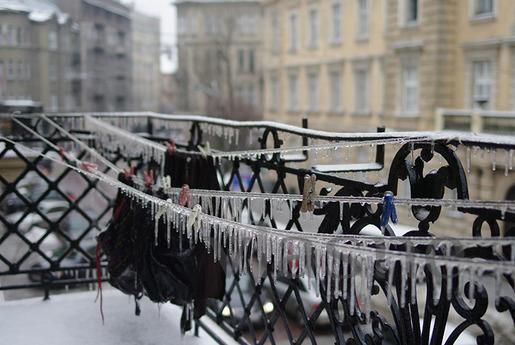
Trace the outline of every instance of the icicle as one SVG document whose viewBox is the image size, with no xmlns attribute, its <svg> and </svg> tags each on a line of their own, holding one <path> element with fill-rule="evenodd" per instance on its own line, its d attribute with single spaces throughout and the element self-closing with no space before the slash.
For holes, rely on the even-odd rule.
<svg viewBox="0 0 515 345">
<path fill-rule="evenodd" d="M 496 164 L 497 166 L 496 157 L 496 152 L 497 152 L 494 148 L 492 151 L 491 157 L 492 167 L 492 171 L 496 171 Z"/>
<path fill-rule="evenodd" d="M 509 170 L 509 151 L 507 150 L 505 150 L 505 162 L 504 167 L 505 165 L 504 174 L 506 176 L 508 176 Z"/>
<path fill-rule="evenodd" d="M 305 276 L 305 271 L 306 251 L 306 245 L 303 241 L 299 243 L 299 272 L 298 276 L 303 277 Z"/>
<path fill-rule="evenodd" d="M 413 305 L 416 303 L 416 299 L 417 293 L 416 289 L 417 287 L 417 276 L 418 266 L 416 262 L 412 261 L 410 265 L 410 277 L 409 275 L 410 283 L 410 288 L 411 298 L 410 300 Z"/>
<path fill-rule="evenodd" d="M 339 297 L 340 293 L 340 267 L 341 253 L 339 250 L 335 250 L 335 254 L 333 259 L 334 261 L 334 271 L 333 276 L 334 274 L 334 290 L 333 295 L 335 299 Z"/>
<path fill-rule="evenodd" d="M 508 164 L 510 172 L 512 169 L 513 171 L 513 154 L 514 150 L 510 149 L 509 152 L 509 157 Z"/>
<path fill-rule="evenodd" d="M 401 268 L 401 278 L 400 276 L 401 281 L 400 302 L 401 309 L 402 308 L 404 308 L 406 304 L 406 287 L 407 269 L 407 265 L 406 260 L 407 259 L 403 258 L 400 260 Z"/>
<path fill-rule="evenodd" d="M 350 288 L 349 295 L 349 301 L 350 315 L 354 315 L 355 313 L 355 276 L 357 272 L 356 259 L 357 258 L 350 255 L 349 256 L 349 290 Z"/>
<path fill-rule="evenodd" d="M 469 147 L 467 147 L 466 158 L 466 165 L 467 173 L 470 173 L 471 169 L 471 148 Z"/>
<path fill-rule="evenodd" d="M 344 211 L 344 205 L 343 201 L 340 201 L 339 203 L 339 207 L 340 221 L 343 221 Z"/>
<path fill-rule="evenodd" d="M 468 298 L 470 301 L 474 301 L 475 300 L 474 291 L 475 293 L 476 275 L 477 272 L 475 267 L 471 266 L 469 269 L 469 279 L 468 294 Z"/>
<path fill-rule="evenodd" d="M 319 286 L 320 282 L 320 267 L 321 253 L 321 249 L 319 244 L 315 248 L 315 266 L 314 264 L 315 270 L 315 282 L 316 284 L 315 288 L 316 296 L 319 297 L 320 295 L 320 290 Z"/>
<path fill-rule="evenodd" d="M 272 259 L 272 246 L 271 248 L 272 243 L 271 243 L 272 241 L 269 234 L 268 236 L 267 234 L 266 241 L 266 260 L 268 264 L 270 264 Z"/>
<path fill-rule="evenodd" d="M 326 286 L 326 300 L 329 302 L 331 299 L 331 285 L 333 273 L 333 250 L 334 249 L 330 248 L 327 252 L 327 265 Z"/>
<path fill-rule="evenodd" d="M 387 301 L 389 306 L 391 305 L 393 298 L 393 279 L 395 267 L 395 262 L 391 259 L 389 260 L 388 261 L 388 277 L 387 296 Z"/>
<path fill-rule="evenodd" d="M 347 275 L 349 264 L 349 257 L 347 253 L 345 253 L 344 255 L 343 253 L 342 264 L 342 295 L 344 300 L 348 300 L 347 292 L 348 288 L 348 273 Z"/>
</svg>

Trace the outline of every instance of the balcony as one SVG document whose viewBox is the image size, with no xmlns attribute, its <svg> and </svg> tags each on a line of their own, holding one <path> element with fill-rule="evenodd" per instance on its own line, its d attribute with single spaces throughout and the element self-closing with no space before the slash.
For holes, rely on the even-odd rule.
<svg viewBox="0 0 515 345">
<path fill-rule="evenodd" d="M 515 140 L 469 136 L 464 140 L 455 134 L 448 137 L 421 138 L 400 132 L 360 133 L 334 133 L 310 130 L 306 119 L 302 128 L 268 122 L 240 122 L 197 116 L 178 116 L 149 113 L 88 114 L 119 127 L 113 131 L 104 126 L 83 127 L 83 114 L 61 114 L 50 117 L 90 148 L 75 143 L 71 136 L 53 128 L 38 114 L 14 117 L 23 120 L 29 131 L 12 139 L 0 137 L 0 294 L 8 301 L 36 295 L 37 299 L 0 302 L 0 318 L 6 343 L 70 344 L 169 343 L 179 338 L 180 310 L 166 303 L 159 308 L 143 298 L 137 308 L 128 297 L 112 289 L 107 256 L 96 257 L 95 238 L 111 219 L 117 191 L 111 184 L 62 164 L 63 151 L 80 160 L 92 160 L 91 147 L 101 153 L 105 160 L 97 160 L 99 170 L 111 176 L 130 162 L 142 176 L 145 164 L 153 165 L 149 152 L 141 149 L 142 142 L 159 149 L 171 137 L 176 138 L 177 152 L 195 150 L 192 155 L 201 156 L 195 149 L 209 141 L 215 148 L 203 154 L 211 155 L 220 189 L 200 196 L 201 191 L 190 190 L 192 200 L 197 200 L 206 217 L 216 218 L 219 231 L 223 224 L 234 224 L 234 219 L 259 233 L 282 234 L 267 242 L 267 257 L 258 262 L 259 244 L 249 244 L 241 237 L 223 242 L 225 289 L 222 300 L 210 300 L 205 315 L 195 321 L 193 332 L 201 337 L 185 336 L 184 343 L 203 344 L 339 344 L 471 344 L 479 336 L 486 344 L 515 342 L 513 276 L 484 266 L 513 268 L 515 202 L 485 204 L 469 199 L 467 178 L 455 150 L 478 146 L 508 151 L 515 149 Z M 469 236 L 457 236 L 451 224 L 439 234 L 436 225 L 445 221 L 442 209 L 450 207 L 472 221 Z M 398 198 L 389 205 L 412 215 L 379 228 L 386 208 L 386 191 L 401 195 L 401 184 L 409 184 L 409 198 Z M 295 277 L 295 270 L 300 270 L 302 256 L 285 241 L 292 232 L 296 242 L 313 235 L 316 250 L 306 245 L 311 273 Z M 306 174 L 316 174 L 317 184 L 312 213 L 302 213 L 300 203 L 286 203 L 287 197 L 305 199 Z M 352 144 L 369 149 L 371 163 L 355 165 L 348 161 Z M 98 304 L 93 304 L 99 281 L 103 281 L 103 297 L 106 326 L 102 328 Z M 210 214 L 206 202 L 221 196 L 230 196 L 222 211 Z M 375 175 L 381 169 L 380 181 L 365 179 L 367 173 Z M 156 204 L 144 205 L 143 212 L 154 212 Z M 379 253 L 372 258 L 362 254 L 369 250 Z M 348 257 L 334 265 L 338 253 Z M 228 211 L 237 207 L 243 211 L 237 216 Z M 428 265 L 409 266 L 430 258 Z M 140 308 L 142 317 L 135 319 L 132 313 Z M 411 254 L 412 261 L 394 261 Z M 287 145 L 297 153 L 279 151 Z M 184 208 L 181 215 L 192 215 L 190 208 Z M 210 231 L 204 240 L 215 243 Z M 151 222 L 149 233 L 154 235 L 155 223 Z M 342 156 L 327 156 L 344 149 Z"/>
<path fill-rule="evenodd" d="M 451 130 L 478 133 L 498 134 L 507 135 L 513 135 L 515 132 L 515 111 L 489 111 L 481 110 L 459 109 L 437 109 L 437 130 Z"/>
</svg>

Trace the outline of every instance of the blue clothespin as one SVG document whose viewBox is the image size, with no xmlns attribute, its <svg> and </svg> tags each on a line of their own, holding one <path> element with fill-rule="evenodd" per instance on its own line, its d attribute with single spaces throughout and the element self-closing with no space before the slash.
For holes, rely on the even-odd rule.
<svg viewBox="0 0 515 345">
<path fill-rule="evenodd" d="M 383 204 L 383 212 L 381 218 L 381 229 L 384 233 L 384 230 L 388 224 L 388 223 L 391 218 L 391 221 L 395 224 L 397 224 L 398 219 L 394 202 L 394 195 L 392 192 L 388 191 L 384 193 Z"/>
</svg>

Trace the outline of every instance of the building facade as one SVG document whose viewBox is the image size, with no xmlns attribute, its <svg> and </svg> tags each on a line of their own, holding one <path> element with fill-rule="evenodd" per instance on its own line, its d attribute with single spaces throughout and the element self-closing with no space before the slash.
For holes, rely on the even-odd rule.
<svg viewBox="0 0 515 345">
<path fill-rule="evenodd" d="M 161 33 L 160 26 L 160 19 L 142 14 L 133 9 L 131 13 L 132 30 L 131 28 L 132 42 L 132 100 L 133 110 L 138 111 L 159 111 L 160 103 L 160 81 L 161 83 L 160 58 L 161 51 L 160 38 Z"/>
<path fill-rule="evenodd" d="M 180 0 L 176 2 L 178 22 L 178 34 L 177 109 L 184 112 L 226 116 L 237 119 L 252 119 L 261 117 L 262 109 L 262 90 L 263 86 L 262 75 L 262 8 L 259 1 L 253 0 L 222 1 L 214 0 L 206 1 Z"/>
<path fill-rule="evenodd" d="M 509 0 L 348 0 L 292 1 L 265 0 L 264 5 L 264 42 L 265 118 L 300 125 L 302 117 L 309 117 L 310 127 L 338 131 L 373 131 L 380 125 L 399 130 L 431 130 L 454 129 L 514 135 L 515 129 L 515 1 Z M 474 158 L 468 175 L 470 199 L 515 199 L 515 178 L 513 174 L 505 174 L 505 156 L 511 153 L 500 150 L 491 157 Z M 471 219 L 454 219 L 451 211 L 445 221 L 440 223 L 443 229 L 469 229 Z M 500 157 L 497 169 L 492 169 L 492 160 Z M 390 160 L 394 152 L 387 152 Z"/>
<path fill-rule="evenodd" d="M 80 91 L 74 86 L 79 74 L 80 65 L 75 54 L 78 48 L 78 30 L 67 14 L 63 13 L 51 1 L 18 1 L 14 0 L 4 3 L 0 8 L 0 101 L 11 100 L 20 100 L 40 103 L 48 111 L 73 111 L 80 102 Z"/>
<path fill-rule="evenodd" d="M 385 15 L 385 1 L 351 1 L 347 0 L 293 1 L 266 0 L 264 4 L 265 84 L 265 117 L 299 125 L 302 117 L 307 116 L 312 126 L 321 129 L 342 130 L 351 126 L 364 129 L 378 122 L 384 111 L 383 91 L 384 77 L 384 58 L 386 50 L 384 13 Z"/>
<path fill-rule="evenodd" d="M 81 65 L 80 82 L 78 86 L 81 90 L 81 100 L 79 108 L 85 111 L 124 111 L 132 109 L 132 74 L 131 21 L 131 9 L 114 0 L 54 0 L 57 5 L 80 24 L 80 52 L 78 56 Z"/>
</svg>

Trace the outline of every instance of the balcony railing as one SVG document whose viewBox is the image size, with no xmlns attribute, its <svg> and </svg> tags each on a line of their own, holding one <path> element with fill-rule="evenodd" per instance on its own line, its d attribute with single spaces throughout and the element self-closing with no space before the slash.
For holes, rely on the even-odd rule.
<svg viewBox="0 0 515 345">
<path fill-rule="evenodd" d="M 513 135 L 515 132 L 515 111 L 489 111 L 481 110 L 459 109 L 438 109 L 437 114 L 437 130 L 453 130 L 478 133 L 487 133 L 494 134 Z"/>
<path fill-rule="evenodd" d="M 373 283 L 368 292 L 374 309 L 366 316 L 358 296 L 327 298 L 322 281 L 320 296 L 312 293 L 306 278 L 274 277 L 273 261 L 257 283 L 251 273 L 240 277 L 237 264 L 228 255 L 225 300 L 210 305 L 207 315 L 241 344 L 315 344 L 325 342 L 343 344 L 455 344 L 457 339 L 473 335 L 485 344 L 512 343 L 515 307 L 513 277 L 489 272 L 484 280 L 425 268 L 418 273 L 414 286 L 407 286 L 404 277 L 413 274 L 382 265 L 374 266 Z M 0 195 L 0 267 L 1 291 L 43 287 L 46 295 L 56 288 L 96 282 L 95 259 L 91 252 L 91 240 L 109 218 L 114 192 L 100 182 L 78 174 L 68 168 L 58 169 L 39 157 L 32 157 L 8 140 L 1 140 L 0 163 L 7 157 L 20 161 L 22 168 L 7 177 L 6 170 L 0 169 L 0 182 L 3 191 Z M 486 142 L 472 137 L 462 140 L 456 137 L 401 144 L 394 148 L 394 160 L 385 163 L 385 144 L 374 146 L 370 164 L 363 164 L 356 172 L 356 166 L 326 161 L 315 152 L 307 150 L 296 155 L 268 154 L 258 159 L 244 158 L 219 160 L 216 168 L 223 191 L 301 194 L 305 173 L 315 173 L 323 195 L 366 197 L 382 197 L 387 190 L 397 194 L 399 185 L 403 180 L 410 185 L 411 198 L 443 199 L 451 189 L 460 200 L 469 199 L 466 173 L 455 151 L 463 145 L 511 151 L 515 149 L 513 142 Z M 238 122 L 194 116 L 170 116 L 151 113 L 137 114 L 112 114 L 92 114 L 161 144 L 173 136 L 179 148 L 193 150 L 209 141 L 222 147 L 230 143 L 239 149 L 274 148 L 297 144 L 307 148 L 316 143 L 337 144 L 357 139 L 350 136 L 267 122 Z M 495 240 L 513 236 L 515 216 L 510 210 L 496 210 L 480 207 L 458 207 L 456 211 L 475 218 L 469 241 L 444 245 L 436 239 L 423 245 L 391 244 L 400 254 L 410 251 L 460 256 L 475 263 L 485 260 L 512 262 L 514 245 L 501 244 L 495 248 L 481 242 L 472 246 L 465 244 L 486 237 L 484 227 Z M 271 202 L 264 204 L 263 217 L 257 217 L 249 210 L 252 223 L 291 230 L 332 234 L 336 232 L 359 237 L 371 226 L 378 227 L 383 209 L 366 203 L 349 205 L 336 202 L 318 205 L 308 222 L 295 209 L 281 222 L 271 215 L 276 212 Z M 407 232 L 388 226 L 384 235 L 432 239 L 431 225 L 440 220 L 442 206 L 407 206 L 413 224 Z M 24 117 L 31 130 L 83 158 L 87 153 L 70 144 L 69 138 L 47 126 L 37 115 Z M 96 147 L 96 132 L 85 130 L 82 114 L 53 114 L 52 118 L 91 146 Z M 129 160 L 139 167 L 144 158 L 136 155 L 127 156 L 122 150 L 103 147 L 103 155 L 122 168 Z M 16 141 L 57 157 L 59 153 L 29 133 L 15 137 Z M 374 173 L 379 169 L 384 173 L 381 183 L 344 175 Z M 365 141 L 378 137 L 396 139 L 401 133 L 364 133 L 358 138 Z M 29 182 L 36 180 L 41 192 L 34 192 Z M 323 162 L 314 169 L 310 164 L 313 157 Z M 210 331 L 201 318 L 195 325 Z M 458 281 L 451 289 L 445 284 Z M 384 295 L 395 286 L 392 296 Z M 339 280 L 339 285 L 348 284 L 347 280 Z M 439 290 L 431 289 L 435 280 Z M 101 279 L 107 279 L 106 272 L 102 271 Z M 453 235 L 450 227 L 445 236 Z M 22 248 L 14 254 L 11 248 Z M 378 244 L 364 245 L 377 248 Z"/>
</svg>

